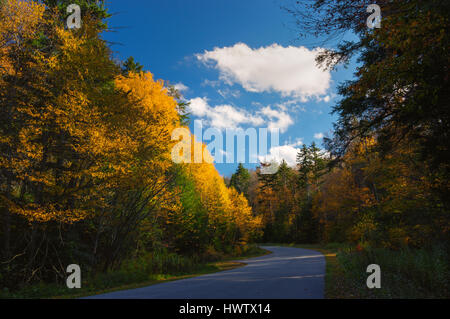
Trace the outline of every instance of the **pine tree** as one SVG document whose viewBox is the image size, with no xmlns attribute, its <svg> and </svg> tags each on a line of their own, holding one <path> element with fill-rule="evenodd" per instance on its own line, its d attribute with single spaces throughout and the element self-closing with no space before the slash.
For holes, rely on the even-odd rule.
<svg viewBox="0 0 450 319">
<path fill-rule="evenodd" d="M 239 193 L 243 193 L 246 198 L 248 198 L 248 192 L 250 179 L 250 175 L 248 170 L 241 164 L 240 162 L 236 171 L 231 177 L 230 183 L 230 187 L 234 187 Z"/>
</svg>

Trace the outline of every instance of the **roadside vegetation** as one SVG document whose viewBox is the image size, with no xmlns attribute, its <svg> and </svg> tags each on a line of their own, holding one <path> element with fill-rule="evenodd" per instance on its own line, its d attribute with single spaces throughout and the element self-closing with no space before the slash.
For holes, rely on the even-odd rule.
<svg viewBox="0 0 450 319">
<path fill-rule="evenodd" d="M 450 269 L 448 252 L 444 248 L 439 246 L 428 249 L 417 249 L 405 248 L 395 251 L 384 248 L 364 248 L 348 244 L 337 243 L 321 244 L 288 244 L 266 243 L 270 245 L 293 247 L 316 250 L 322 253 L 326 259 L 325 297 L 329 299 L 385 299 L 398 298 L 396 299 L 423 298 L 446 299 L 450 298 Z M 367 277 L 371 274 L 366 272 L 367 266 L 371 264 L 381 265 L 381 289 L 369 289 L 366 284 Z"/>
<path fill-rule="evenodd" d="M 125 261 L 119 269 L 101 273 L 82 274 L 82 285 L 80 289 L 68 289 L 64 283 L 58 284 L 50 284 L 45 282 L 34 284 L 12 292 L 6 290 L 0 291 L 0 298 L 48 298 L 52 299 L 69 298 L 76 298 L 88 296 L 120 290 L 138 288 L 170 281 L 183 279 L 245 266 L 245 263 L 233 261 L 237 259 L 245 259 L 265 255 L 271 252 L 250 244 L 240 255 L 217 255 L 202 259 L 193 257 L 184 257 L 164 250 L 153 254 L 148 254 L 139 258 L 129 260 Z"/>
</svg>

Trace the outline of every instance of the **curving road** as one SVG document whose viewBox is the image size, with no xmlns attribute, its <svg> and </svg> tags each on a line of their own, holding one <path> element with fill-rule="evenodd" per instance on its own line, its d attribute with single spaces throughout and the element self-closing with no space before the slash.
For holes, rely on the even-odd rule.
<svg viewBox="0 0 450 319">
<path fill-rule="evenodd" d="M 236 269 L 180 280 L 129 290 L 125 290 L 93 296 L 87 298 L 114 299 L 134 298 L 139 299 L 289 299 L 312 298 L 324 298 L 325 257 L 319 252 L 305 249 L 286 247 L 264 246 L 262 247 L 273 252 L 269 255 L 243 260 L 247 265 Z"/>
</svg>

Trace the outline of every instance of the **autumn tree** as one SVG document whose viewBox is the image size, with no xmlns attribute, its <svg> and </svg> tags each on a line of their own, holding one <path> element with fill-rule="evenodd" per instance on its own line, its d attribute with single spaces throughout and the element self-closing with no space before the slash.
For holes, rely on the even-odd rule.
<svg viewBox="0 0 450 319">
<path fill-rule="evenodd" d="M 8 257 L 11 250 L 23 250 L 14 262 L 24 263 L 25 268 L 15 272 L 14 276 L 23 276 L 30 280 L 50 263 L 59 264 L 44 252 L 53 249 L 52 257 L 59 258 L 48 228 L 52 222 L 71 223 L 84 219 L 98 207 L 104 206 L 103 182 L 106 177 L 102 162 L 110 144 L 105 132 L 103 112 L 110 97 L 108 83 L 112 83 L 117 68 L 109 56 L 109 50 L 98 36 L 98 27 L 87 16 L 82 30 L 75 32 L 67 31 L 53 9 L 31 1 L 19 1 L 9 0 L 1 8 L 2 60 L 0 97 L 2 106 L 1 140 L 2 156 L 0 171 L 3 188 L 4 231 L 6 265 L 11 262 Z M 25 217 L 31 224 L 29 236 L 14 243 L 14 248 L 10 246 L 11 214 Z"/>
<path fill-rule="evenodd" d="M 10 0 L 1 9 L 2 62 L 0 96 L 2 106 L 1 139 L 2 157 L 0 163 L 2 190 L 2 220 L 5 264 L 10 266 L 12 251 L 26 251 L 15 256 L 14 263 L 25 267 L 15 273 L 11 280 L 18 276 L 30 281 L 35 277 L 44 278 L 55 270 L 63 278 L 65 270 L 62 260 L 73 255 L 92 267 L 111 267 L 130 254 L 128 244 L 135 242 L 140 223 L 160 209 L 163 202 L 170 206 L 168 186 L 174 179 L 170 154 L 171 141 L 170 134 L 180 121 L 176 100 L 169 94 L 162 81 L 154 81 L 150 73 L 128 73 L 125 77 L 111 58 L 109 49 L 98 33 L 102 30 L 97 18 L 85 15 L 81 30 L 66 30 L 57 10 L 29 1 Z M 22 221 L 20 215 L 29 222 L 31 227 L 21 226 L 28 235 L 11 245 L 11 228 Z M 80 231 L 93 237 L 80 243 Z M 56 235 L 64 230 L 68 233 L 68 238 Z M 60 249 L 66 245 L 74 249 Z"/>
<path fill-rule="evenodd" d="M 171 145 L 171 132 L 179 124 L 179 117 L 176 109 L 177 103 L 167 92 L 162 81 L 154 81 L 152 74 L 142 72 L 138 74 L 131 72 L 127 75 L 120 75 L 116 77 L 114 84 L 116 91 L 116 102 L 109 119 L 109 130 L 113 143 L 110 157 L 107 163 L 108 170 L 111 174 L 108 183 L 108 209 L 100 209 L 98 231 L 104 230 L 103 238 L 110 238 L 103 242 L 105 255 L 101 255 L 96 258 L 101 260 L 105 269 L 119 262 L 130 242 L 135 240 L 133 233 L 137 236 L 136 231 L 141 223 L 152 214 L 156 213 L 164 205 L 171 206 L 169 185 L 173 182 L 175 175 L 172 169 L 172 163 L 170 155 Z"/>
<path fill-rule="evenodd" d="M 287 9 L 294 15 L 301 35 L 311 34 L 328 38 L 337 43 L 334 49 L 325 50 L 316 58 L 319 65 L 333 69 L 355 57 L 358 63 L 354 79 L 341 84 L 339 90 L 342 99 L 334 106 L 333 111 L 338 117 L 332 138 L 324 141 L 335 163 L 344 162 L 342 167 L 327 177 L 326 188 L 336 190 L 347 185 L 348 191 L 340 201 L 335 194 L 341 210 L 348 213 L 345 224 L 359 220 L 353 234 L 361 240 L 382 244 L 383 240 L 378 236 L 385 237 L 384 245 L 398 247 L 400 243 L 419 246 L 449 240 L 447 227 L 449 218 L 449 156 L 450 148 L 448 135 L 450 122 L 448 85 L 449 78 L 448 39 L 450 5 L 448 1 L 377 1 L 382 13 L 381 28 L 369 29 L 366 24 L 369 14 L 365 12 L 371 1 L 297 1 Z M 434 229 L 436 237 L 423 233 L 421 238 L 427 238 L 420 245 L 415 231 L 409 226 L 415 223 L 417 229 Z M 350 31 L 357 37 L 351 41 L 340 41 L 339 33 Z M 340 174 L 348 182 L 337 186 L 336 174 Z M 438 226 L 428 217 L 434 215 L 440 221 Z M 408 206 L 415 201 L 417 207 Z M 391 178 L 385 173 L 390 170 Z M 325 204 L 326 197 L 320 200 Z"/>
<path fill-rule="evenodd" d="M 377 1 L 382 13 L 381 28 L 369 29 L 366 25 L 367 15 L 366 10 L 371 1 L 298 1 L 287 9 L 297 18 L 299 30 L 302 35 L 312 33 L 318 36 L 328 36 L 332 38 L 339 33 L 350 31 L 357 36 L 355 41 L 339 41 L 335 50 L 326 50 L 318 58 L 318 63 L 333 68 L 343 62 L 348 62 L 352 56 L 358 56 L 360 64 L 355 74 L 355 79 L 342 84 L 339 91 L 343 98 L 333 109 L 338 116 L 334 138 L 328 141 L 329 150 L 336 156 L 343 156 L 353 140 L 376 134 L 380 149 L 385 153 L 392 152 L 400 142 L 410 143 L 416 146 L 418 154 L 432 165 L 434 173 L 430 178 L 442 200 L 448 206 L 449 175 L 450 149 L 448 133 L 450 125 L 449 100 L 449 61 L 448 57 L 449 37 L 449 18 L 450 6 L 448 1 Z"/>
<path fill-rule="evenodd" d="M 285 161 L 282 161 L 275 174 L 262 174 L 258 168 L 257 172 L 259 183 L 257 201 L 255 209 L 262 216 L 264 223 L 264 239 L 267 241 L 277 242 L 292 241 L 292 227 L 296 211 L 296 196 L 297 186 L 296 188 L 297 174 Z"/>
</svg>

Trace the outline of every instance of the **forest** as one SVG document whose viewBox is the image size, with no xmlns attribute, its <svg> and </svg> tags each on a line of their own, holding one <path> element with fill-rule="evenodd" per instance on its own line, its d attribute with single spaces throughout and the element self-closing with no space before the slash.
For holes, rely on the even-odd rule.
<svg viewBox="0 0 450 319">
<path fill-rule="evenodd" d="M 211 161 L 190 164 L 174 163 L 170 154 L 176 142 L 170 137 L 174 128 L 189 128 L 188 105 L 172 84 L 156 78 L 132 57 L 123 62 L 115 59 L 108 44 L 100 35 L 108 28 L 106 7 L 92 0 L 1 0 L 0 8 L 0 296 L 31 296 L 27 289 L 52 285 L 65 287 L 66 267 L 74 262 L 82 267 L 83 276 L 95 284 L 111 280 L 107 285 L 143 281 L 151 276 L 191 272 L 204 263 L 252 253 L 258 243 L 346 245 L 340 262 L 347 266 L 358 258 L 408 255 L 412 258 L 393 266 L 421 280 L 419 294 L 448 298 L 450 294 L 450 179 L 449 34 L 450 4 L 445 1 L 377 1 L 383 8 L 383 28 L 367 31 L 363 12 L 349 0 L 329 1 L 299 1 L 286 9 L 298 22 L 299 34 L 329 34 L 350 31 L 357 35 L 357 41 L 342 41 L 336 50 L 324 51 L 316 60 L 322 67 L 333 69 L 357 56 L 360 63 L 353 80 L 342 83 L 339 89 L 341 99 L 332 109 L 338 119 L 323 149 L 315 144 L 302 145 L 295 168 L 282 161 L 276 174 L 260 174 L 260 169 L 246 169 L 242 163 L 230 178 L 221 176 Z M 66 7 L 73 2 L 79 4 L 83 14 L 81 29 L 68 29 Z M 318 19 L 314 12 L 325 12 L 328 19 Z M 33 297 L 43 295 L 35 291 Z"/>
</svg>

